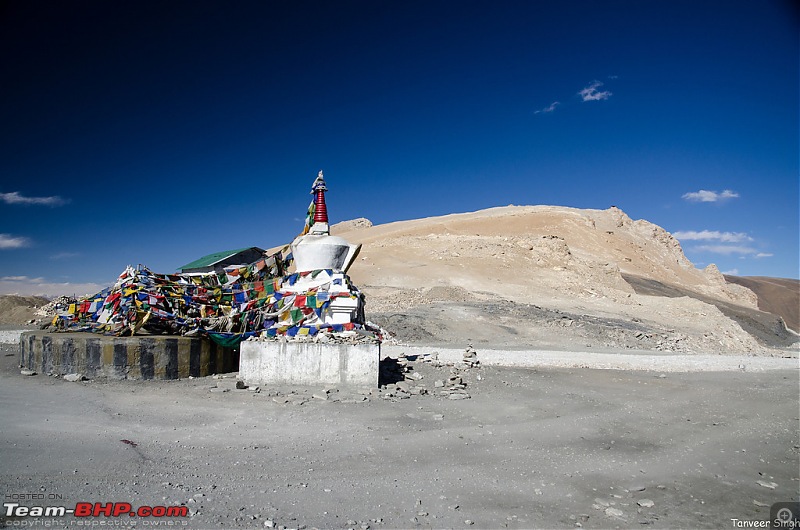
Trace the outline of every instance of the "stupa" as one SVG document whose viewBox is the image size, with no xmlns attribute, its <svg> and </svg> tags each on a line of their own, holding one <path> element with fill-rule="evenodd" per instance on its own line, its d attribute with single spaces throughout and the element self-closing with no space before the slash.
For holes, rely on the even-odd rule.
<svg viewBox="0 0 800 530">
<path fill-rule="evenodd" d="M 364 325 L 364 297 L 350 282 L 346 272 L 360 251 L 361 244 L 354 245 L 339 237 L 331 236 L 325 199 L 327 187 L 321 170 L 312 186 L 312 193 L 314 197 L 306 230 L 293 241 L 290 248 L 292 253 L 298 278 L 294 284 L 282 286 L 285 292 L 306 293 L 329 283 L 328 292 L 332 299 L 328 309 L 321 316 L 322 323 L 336 325 L 354 323 Z M 352 296 L 340 296 L 347 293 Z"/>
<path fill-rule="evenodd" d="M 347 272 L 362 246 L 351 244 L 342 238 L 331 235 L 325 198 L 327 187 L 321 170 L 312 186 L 313 201 L 310 207 L 305 229 L 290 245 L 296 272 L 286 277 L 280 287 L 281 294 L 295 297 L 293 305 L 303 311 L 311 311 L 309 307 L 303 308 L 303 300 L 318 299 L 322 292 L 329 303 L 314 314 L 318 319 L 312 326 L 331 330 L 325 333 L 297 332 L 280 336 L 276 339 L 254 338 L 241 342 L 240 351 L 239 376 L 249 385 L 267 386 L 288 384 L 375 387 L 378 383 L 380 343 L 373 334 L 365 331 L 364 296 L 350 281 Z M 279 327 L 285 322 L 277 322 Z"/>
</svg>

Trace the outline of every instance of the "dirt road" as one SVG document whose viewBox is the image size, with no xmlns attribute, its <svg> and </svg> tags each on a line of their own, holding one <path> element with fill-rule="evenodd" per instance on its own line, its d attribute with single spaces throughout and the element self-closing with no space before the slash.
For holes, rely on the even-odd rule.
<svg viewBox="0 0 800 530">
<path fill-rule="evenodd" d="M 461 372 L 470 399 L 453 400 L 436 395 L 435 380 L 451 376 L 450 368 L 411 362 L 430 394 L 397 400 L 376 392 L 368 397 L 342 391 L 331 393 L 328 402 L 312 397 L 323 389 L 209 390 L 220 381 L 210 378 L 173 381 L 129 381 L 72 383 L 43 375 L 19 376 L 13 346 L 4 346 L 0 376 L 0 483 L 6 496 L 43 493 L 63 500 L 43 501 L 53 504 L 128 502 L 134 506 L 185 505 L 192 515 L 169 520 L 185 528 L 306 528 L 528 528 L 731 527 L 731 519 L 766 520 L 772 503 L 798 499 L 800 457 L 798 371 L 668 373 L 575 369 L 474 368 Z M 123 518 L 109 523 L 144 526 L 153 519 Z M 4 517 L 3 525 L 20 525 L 32 519 Z M 41 501 L 22 500 L 23 507 Z"/>
</svg>

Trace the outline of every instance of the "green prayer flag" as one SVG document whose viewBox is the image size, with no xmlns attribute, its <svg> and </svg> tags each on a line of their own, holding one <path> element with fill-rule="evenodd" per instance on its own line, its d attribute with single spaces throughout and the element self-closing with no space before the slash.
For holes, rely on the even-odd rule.
<svg viewBox="0 0 800 530">
<path fill-rule="evenodd" d="M 210 339 L 224 348 L 229 348 L 233 349 L 238 347 L 243 338 L 243 334 L 236 334 L 230 335 L 224 334 L 220 334 L 209 332 L 208 335 Z"/>
</svg>

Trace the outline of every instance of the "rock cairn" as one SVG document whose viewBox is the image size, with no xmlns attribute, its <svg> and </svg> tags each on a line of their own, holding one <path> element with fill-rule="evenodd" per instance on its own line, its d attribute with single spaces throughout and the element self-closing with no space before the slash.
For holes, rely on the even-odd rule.
<svg viewBox="0 0 800 530">
<path fill-rule="evenodd" d="M 474 368 L 479 366 L 480 362 L 477 358 L 477 353 L 471 344 L 466 348 L 463 358 L 463 361 L 466 366 L 470 368 Z"/>
</svg>

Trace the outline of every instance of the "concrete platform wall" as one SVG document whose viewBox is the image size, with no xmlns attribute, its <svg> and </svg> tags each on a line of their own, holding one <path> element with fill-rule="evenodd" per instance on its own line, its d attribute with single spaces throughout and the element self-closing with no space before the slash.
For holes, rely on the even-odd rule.
<svg viewBox="0 0 800 530">
<path fill-rule="evenodd" d="M 89 333 L 52 333 L 44 331 L 28 331 L 20 336 L 20 364 L 24 367 L 43 374 L 51 373 L 61 375 L 72 373 L 81 373 L 88 377 L 106 377 L 118 379 L 174 379 L 191 376 L 199 377 L 219 373 L 236 371 L 238 367 L 238 352 L 219 346 L 208 339 L 170 336 L 150 336 L 118 337 L 98 335 Z"/>
<path fill-rule="evenodd" d="M 378 386 L 380 351 L 380 344 L 346 344 L 258 341 L 243 341 L 240 346 L 239 376 L 247 385 L 283 385 L 288 384 L 311 385 L 330 385 L 342 387 L 354 387 L 373 388 Z"/>
</svg>

